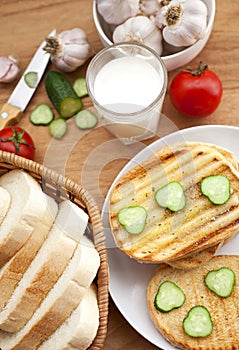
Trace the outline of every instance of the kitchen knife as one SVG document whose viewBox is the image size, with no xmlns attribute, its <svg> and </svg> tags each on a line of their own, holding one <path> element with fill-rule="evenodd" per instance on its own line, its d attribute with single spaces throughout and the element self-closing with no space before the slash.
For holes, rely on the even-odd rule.
<svg viewBox="0 0 239 350">
<path fill-rule="evenodd" d="M 50 54 L 46 53 L 42 48 L 46 45 L 44 40 L 36 52 L 28 66 L 20 79 L 11 95 L 6 103 L 2 107 L 0 111 L 0 130 L 7 126 L 18 122 L 35 91 L 38 85 L 47 66 L 48 62 L 50 58 Z M 34 72 L 37 73 L 37 82 L 33 88 L 28 86 L 24 79 L 25 75 L 30 72 Z M 55 28 L 48 36 L 54 36 L 56 32 Z"/>
</svg>

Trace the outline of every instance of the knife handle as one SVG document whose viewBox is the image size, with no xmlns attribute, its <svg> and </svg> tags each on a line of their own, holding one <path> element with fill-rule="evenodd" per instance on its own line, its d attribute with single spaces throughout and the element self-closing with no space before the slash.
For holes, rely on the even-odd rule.
<svg viewBox="0 0 239 350">
<path fill-rule="evenodd" d="M 6 103 L 7 104 L 4 104 L 0 110 L 0 130 L 4 128 L 9 125 L 12 125 L 18 122 L 21 117 L 22 117 L 23 113 L 20 109 L 16 107 Z"/>
</svg>

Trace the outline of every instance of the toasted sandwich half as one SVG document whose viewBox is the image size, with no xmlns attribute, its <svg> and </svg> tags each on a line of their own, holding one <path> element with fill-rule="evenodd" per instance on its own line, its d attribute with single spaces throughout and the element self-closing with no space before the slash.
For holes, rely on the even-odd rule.
<svg viewBox="0 0 239 350">
<path fill-rule="evenodd" d="M 178 143 L 163 147 L 147 160 L 133 168 L 120 178 L 112 190 L 109 205 L 109 220 L 113 236 L 118 247 L 129 256 L 141 262 L 156 263 L 173 261 L 220 244 L 234 235 L 239 230 L 239 181 L 237 164 L 234 154 L 220 147 L 204 143 L 190 142 L 184 143 Z M 224 175 L 229 179 L 231 196 L 224 204 L 215 205 L 201 192 L 200 185 L 203 179 L 215 175 Z M 155 191 L 173 181 L 180 183 L 184 191 L 186 199 L 186 204 L 184 208 L 176 212 L 171 211 L 158 205 L 155 200 Z M 147 213 L 146 225 L 141 233 L 137 234 L 128 233 L 124 226 L 119 223 L 118 216 L 119 211 L 130 206 L 141 206 L 145 208 Z"/>
<path fill-rule="evenodd" d="M 238 307 L 239 289 L 239 285 L 237 280 L 239 275 L 239 256 L 221 255 L 214 257 L 207 263 L 189 270 L 182 270 L 173 268 L 163 263 L 155 272 L 149 283 L 147 290 L 147 300 L 149 313 L 155 326 L 163 336 L 174 346 L 178 349 L 193 350 L 223 350 L 230 350 L 239 349 L 239 311 Z M 219 270 L 222 268 L 232 270 L 236 277 L 234 286 L 230 288 L 232 293 L 227 297 L 221 297 L 208 288 L 204 280 L 207 274 L 211 271 Z M 185 300 L 180 307 L 175 308 L 168 312 L 163 312 L 156 307 L 155 298 L 158 292 L 159 288 L 166 281 L 173 283 L 176 288 L 171 290 L 181 289 L 185 295 Z M 212 324 L 212 328 L 209 332 L 196 337 L 188 334 L 183 325 L 189 311 L 195 307 L 206 308 L 209 313 Z M 194 323 L 196 318 L 190 320 L 194 331 L 198 328 Z M 205 319 L 201 318 L 206 327 Z M 198 317 L 199 328 L 201 322 Z M 224 288 L 223 282 L 220 287 Z M 160 306 L 164 304 L 160 301 Z"/>
</svg>

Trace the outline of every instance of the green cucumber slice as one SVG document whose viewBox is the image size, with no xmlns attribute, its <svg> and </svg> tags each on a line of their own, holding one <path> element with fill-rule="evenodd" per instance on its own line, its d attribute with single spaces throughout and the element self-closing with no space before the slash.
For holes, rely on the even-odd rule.
<svg viewBox="0 0 239 350">
<path fill-rule="evenodd" d="M 95 127 L 97 125 L 98 121 L 96 115 L 89 110 L 82 110 L 75 115 L 75 122 L 78 128 L 79 127 L 81 129 L 91 129 Z"/>
<path fill-rule="evenodd" d="M 211 316 L 207 308 L 203 306 L 199 305 L 191 308 L 186 316 L 183 321 L 183 327 L 186 334 L 192 337 L 205 337 L 211 334 L 213 329 L 213 324 L 211 318 Z"/>
<path fill-rule="evenodd" d="M 230 181 L 226 176 L 222 175 L 213 175 L 215 176 L 210 176 L 203 179 L 201 183 L 201 192 L 207 197 L 208 197 L 211 202 L 218 205 L 226 203 L 229 199 L 231 194 L 230 189 Z"/>
<path fill-rule="evenodd" d="M 26 73 L 24 76 L 24 80 L 28 87 L 33 88 L 35 88 L 37 86 L 38 80 L 38 76 L 37 72 L 34 72 L 33 71 Z"/>
<path fill-rule="evenodd" d="M 78 78 L 74 81 L 73 86 L 73 88 L 78 97 L 82 98 L 83 97 L 87 96 L 88 94 L 87 85 L 86 87 L 86 82 L 85 78 L 81 77 L 83 78 Z"/>
<path fill-rule="evenodd" d="M 180 287 L 173 282 L 169 281 L 165 281 L 159 286 L 158 291 L 155 297 L 154 301 L 154 305 L 159 311 L 164 312 L 168 312 L 183 305 L 186 299 L 186 297 L 184 293 Z"/>
<path fill-rule="evenodd" d="M 67 124 L 65 119 L 63 118 L 58 118 L 56 119 L 55 119 L 50 123 L 49 128 L 50 133 L 53 137 L 57 139 L 61 139 L 65 134 L 67 130 Z"/>
<path fill-rule="evenodd" d="M 128 233 L 133 234 L 138 234 L 142 232 L 143 231 L 146 224 L 147 213 L 145 208 L 141 206 L 129 206 L 131 207 L 126 207 L 121 209 L 118 213 L 118 220 L 120 224 L 124 226 Z"/>
<path fill-rule="evenodd" d="M 215 293 L 217 295 L 221 297 L 225 298 L 230 296 L 233 290 L 235 282 L 235 274 L 233 270 L 229 268 L 225 267 L 215 270 L 209 271 L 206 276 L 204 280 L 205 283 L 208 289 Z"/>
<path fill-rule="evenodd" d="M 30 114 L 30 120 L 32 124 L 37 125 L 49 125 L 52 121 L 54 119 L 54 115 L 52 109 L 46 104 L 40 104 L 34 108 Z"/>
<path fill-rule="evenodd" d="M 174 181 L 167 184 L 156 191 L 155 195 L 155 199 L 159 206 L 167 208 L 172 211 L 175 212 L 180 210 L 184 208 L 186 204 L 186 199 L 183 188 L 181 184 L 175 181 Z"/>
</svg>

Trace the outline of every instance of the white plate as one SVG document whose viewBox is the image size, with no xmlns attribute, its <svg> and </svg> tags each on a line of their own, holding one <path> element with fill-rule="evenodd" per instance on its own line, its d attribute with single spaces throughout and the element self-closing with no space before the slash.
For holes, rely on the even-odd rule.
<svg viewBox="0 0 239 350">
<path fill-rule="evenodd" d="M 147 310 L 146 291 L 147 286 L 156 268 L 156 265 L 146 264 L 141 264 L 131 259 L 119 250 L 115 245 L 110 231 L 108 219 L 108 201 L 110 190 L 103 205 L 102 218 L 106 232 L 110 274 L 109 291 L 114 302 L 121 313 L 125 318 L 142 336 L 155 345 L 165 350 L 176 350 L 161 335 L 157 330 L 151 320 Z M 239 162 L 239 127 L 221 126 L 200 126 L 175 132 L 155 142 L 141 151 L 123 168 L 114 181 L 111 187 L 112 188 L 114 184 L 123 174 L 136 165 L 148 158 L 155 150 L 159 149 L 165 145 L 180 141 L 193 141 L 213 143 L 213 144 L 224 147 L 233 152 Z M 238 235 L 222 248 L 217 254 L 238 254 L 239 239 Z"/>
</svg>

